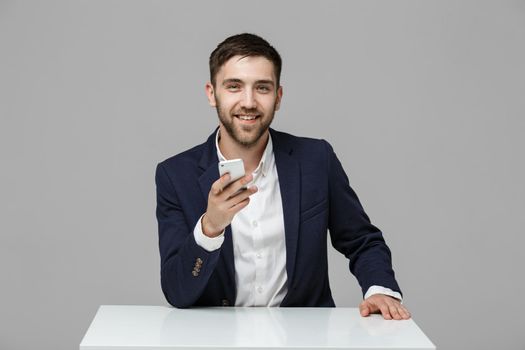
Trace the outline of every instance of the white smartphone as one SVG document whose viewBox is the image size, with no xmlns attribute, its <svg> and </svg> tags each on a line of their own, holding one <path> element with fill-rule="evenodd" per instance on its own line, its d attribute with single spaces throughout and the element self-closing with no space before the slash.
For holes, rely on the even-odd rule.
<svg viewBox="0 0 525 350">
<path fill-rule="evenodd" d="M 233 160 L 220 161 L 218 167 L 219 165 L 219 173 L 221 177 L 228 172 L 230 175 L 230 183 L 237 180 L 245 175 L 245 171 L 244 164 L 242 159 L 231 159 Z"/>
</svg>

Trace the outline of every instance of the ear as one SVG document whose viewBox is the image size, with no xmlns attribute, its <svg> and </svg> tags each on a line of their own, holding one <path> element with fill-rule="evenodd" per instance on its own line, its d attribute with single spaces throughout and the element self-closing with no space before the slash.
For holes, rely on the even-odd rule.
<svg viewBox="0 0 525 350">
<path fill-rule="evenodd" d="M 207 82 L 205 88 L 206 93 L 210 106 L 215 107 L 216 107 L 216 102 L 214 88 L 211 82 Z"/>
<path fill-rule="evenodd" d="M 275 107 L 275 111 L 278 111 L 280 107 L 282 97 L 283 93 L 283 89 L 281 84 L 277 90 L 277 95 Z"/>
</svg>

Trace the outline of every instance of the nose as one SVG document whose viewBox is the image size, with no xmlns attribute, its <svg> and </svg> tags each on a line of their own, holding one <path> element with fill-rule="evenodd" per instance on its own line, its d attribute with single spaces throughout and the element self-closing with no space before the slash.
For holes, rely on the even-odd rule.
<svg viewBox="0 0 525 350">
<path fill-rule="evenodd" d="M 245 108 L 246 109 L 252 109 L 256 107 L 256 103 L 254 95 L 251 89 L 246 89 L 243 94 L 241 102 L 241 107 Z"/>
</svg>

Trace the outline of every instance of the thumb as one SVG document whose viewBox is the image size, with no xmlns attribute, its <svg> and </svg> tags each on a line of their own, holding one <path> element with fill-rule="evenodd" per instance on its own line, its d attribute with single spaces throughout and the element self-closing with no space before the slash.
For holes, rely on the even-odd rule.
<svg viewBox="0 0 525 350">
<path fill-rule="evenodd" d="M 369 315 L 371 311 L 367 301 L 362 301 L 359 306 L 359 308 L 361 316 L 365 317 Z"/>
</svg>

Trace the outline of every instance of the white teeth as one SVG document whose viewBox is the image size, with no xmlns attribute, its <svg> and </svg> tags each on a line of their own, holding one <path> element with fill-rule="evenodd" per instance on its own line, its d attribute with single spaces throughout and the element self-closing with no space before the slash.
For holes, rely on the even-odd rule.
<svg viewBox="0 0 525 350">
<path fill-rule="evenodd" d="M 238 117 L 242 120 L 252 120 L 256 118 L 256 116 L 240 116 Z"/>
</svg>

